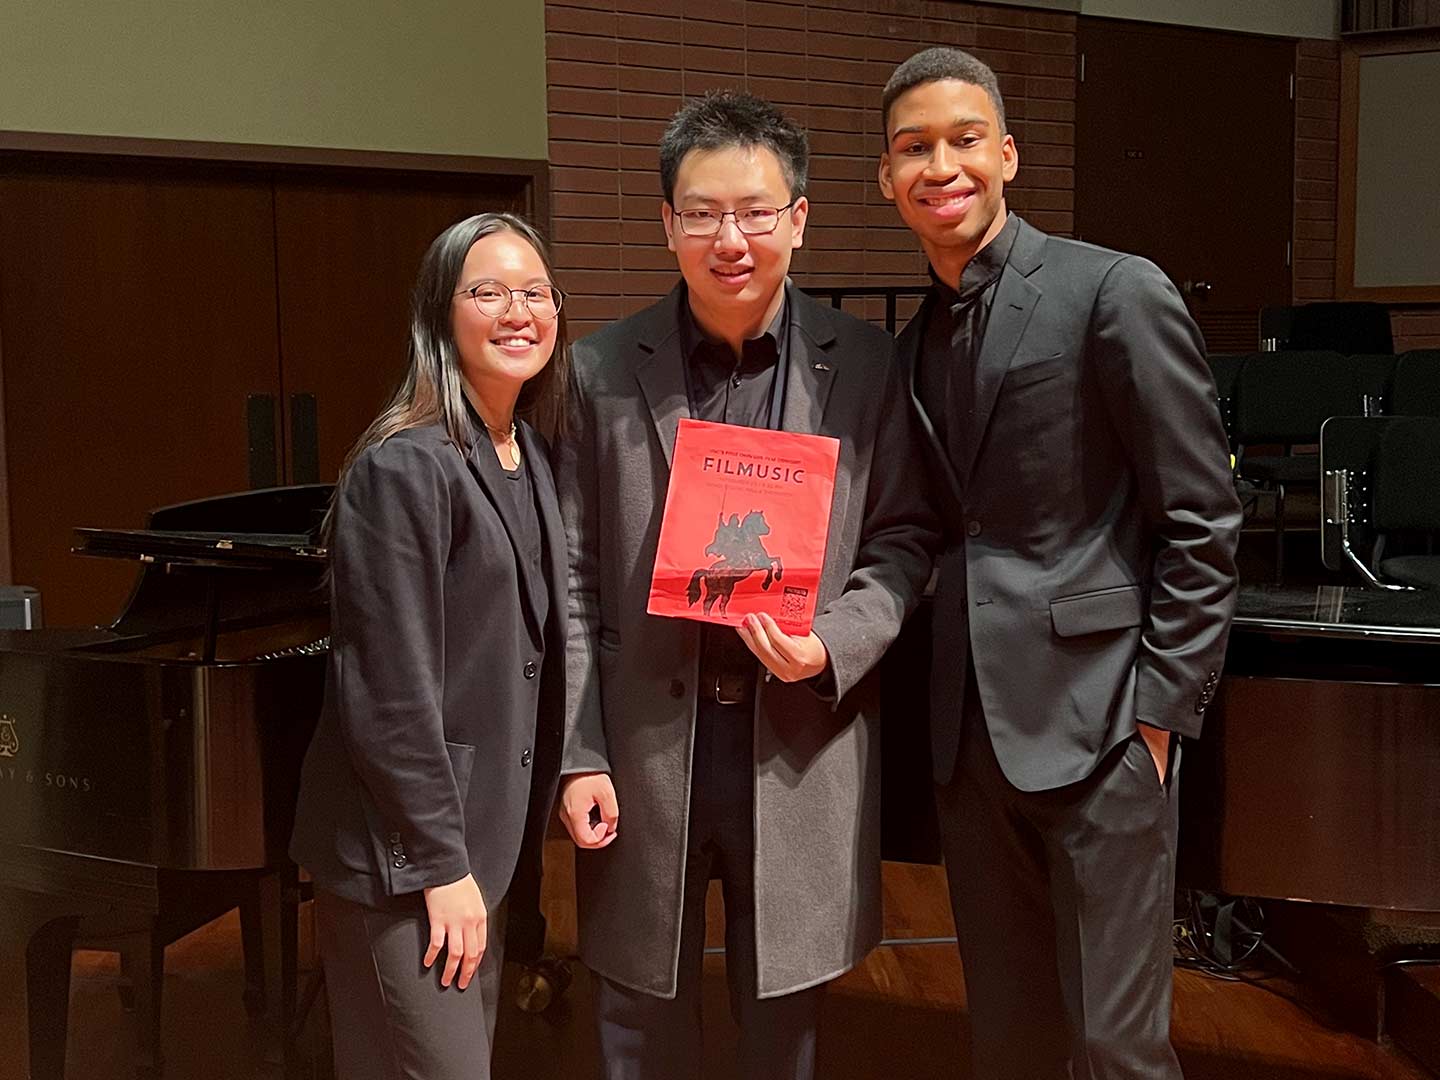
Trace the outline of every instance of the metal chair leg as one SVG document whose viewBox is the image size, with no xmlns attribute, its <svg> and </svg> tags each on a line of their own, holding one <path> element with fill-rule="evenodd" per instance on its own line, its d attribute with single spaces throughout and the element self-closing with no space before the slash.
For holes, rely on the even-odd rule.
<svg viewBox="0 0 1440 1080">
<path fill-rule="evenodd" d="M 1276 555 L 1275 584 L 1282 585 L 1284 578 L 1284 533 L 1285 511 L 1285 487 L 1283 483 L 1277 483 L 1276 488 L 1275 513 Z"/>
</svg>

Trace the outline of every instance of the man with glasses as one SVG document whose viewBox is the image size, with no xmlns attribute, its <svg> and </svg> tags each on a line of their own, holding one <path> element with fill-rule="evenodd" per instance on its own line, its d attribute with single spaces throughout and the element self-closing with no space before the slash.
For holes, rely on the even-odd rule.
<svg viewBox="0 0 1440 1080">
<path fill-rule="evenodd" d="M 562 815 L 576 843 L 581 955 L 595 974 L 595 1003 L 605 1077 L 680 1080 L 701 1075 L 700 995 L 707 883 L 717 877 L 723 887 L 730 1008 L 740 1027 L 740 1075 L 752 1079 L 813 1077 L 820 987 L 858 962 L 880 938 L 878 661 L 915 604 L 928 575 L 936 526 L 910 466 L 919 450 L 888 333 L 811 300 L 786 280 L 792 254 L 802 243 L 809 206 L 804 194 L 809 152 L 804 132 L 769 103 L 728 91 L 692 101 L 677 113 L 661 141 L 662 220 L 683 279 L 664 300 L 575 346 L 575 398 L 569 430 L 556 447 L 557 482 L 567 523 L 571 561 L 567 723 Z M 649 616 L 646 607 L 677 426 L 681 417 L 836 437 L 840 454 L 816 619 L 807 637 L 789 637 L 766 615 L 737 628 Z"/>
</svg>

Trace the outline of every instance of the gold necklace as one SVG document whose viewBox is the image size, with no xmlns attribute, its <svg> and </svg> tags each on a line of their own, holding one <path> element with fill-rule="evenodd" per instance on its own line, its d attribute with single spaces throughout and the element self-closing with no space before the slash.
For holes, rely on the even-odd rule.
<svg viewBox="0 0 1440 1080">
<path fill-rule="evenodd" d="M 490 433 L 503 437 L 507 443 L 512 467 L 519 468 L 521 461 L 521 455 L 516 436 L 517 432 L 516 424 L 512 419 L 508 429 L 492 426 L 482 418 L 482 423 Z"/>
</svg>

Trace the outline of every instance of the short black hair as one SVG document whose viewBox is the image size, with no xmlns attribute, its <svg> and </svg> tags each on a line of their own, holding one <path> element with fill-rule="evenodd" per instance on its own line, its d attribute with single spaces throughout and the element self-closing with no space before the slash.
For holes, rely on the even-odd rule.
<svg viewBox="0 0 1440 1080">
<path fill-rule="evenodd" d="M 686 103 L 674 114 L 659 143 L 661 182 L 665 200 L 673 206 L 674 185 L 682 159 L 693 150 L 711 151 L 731 147 L 765 147 L 777 156 L 789 186 L 792 200 L 804 196 L 808 173 L 809 146 L 805 130 L 771 103 L 748 93 L 726 90 L 707 93 Z"/>
<path fill-rule="evenodd" d="M 996 111 L 1001 135 L 1006 132 L 1006 121 L 1003 101 L 995 74 L 990 67 L 971 54 L 958 49 L 946 47 L 931 47 L 911 56 L 896 68 L 885 85 L 882 95 L 882 134 L 888 146 L 888 128 L 890 111 L 897 98 L 914 87 L 936 81 L 953 79 L 974 85 L 985 91 Z"/>
</svg>

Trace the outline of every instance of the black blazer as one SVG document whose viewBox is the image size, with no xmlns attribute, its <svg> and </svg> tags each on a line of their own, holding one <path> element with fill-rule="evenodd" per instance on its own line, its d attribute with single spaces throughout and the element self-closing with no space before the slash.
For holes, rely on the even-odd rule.
<svg viewBox="0 0 1440 1080">
<path fill-rule="evenodd" d="M 935 779 L 949 781 L 959 740 L 969 651 L 996 757 L 1009 780 L 1023 790 L 1045 790 L 1085 778 L 1108 750 L 1134 733 L 1137 720 L 1189 736 L 1198 735 L 1223 662 L 1237 586 L 1234 558 L 1241 517 L 1202 339 L 1175 288 L 1155 265 L 1141 258 L 1046 235 L 1023 222 L 998 285 L 977 362 L 967 461 L 954 468 L 914 393 L 914 374 L 933 294 L 899 338 L 947 527 L 934 607 L 931 718 Z"/>
<path fill-rule="evenodd" d="M 557 782 L 564 691 L 565 593 L 564 535 L 544 441 L 523 423 L 517 436 L 535 489 L 543 539 L 542 566 L 524 566 L 512 543 L 500 502 L 508 493 L 492 491 L 477 455 L 494 452 L 483 438 L 463 457 L 438 424 L 404 431 L 364 451 L 345 474 L 338 492 L 332 550 L 332 626 L 325 705 L 303 768 L 291 854 L 325 889 L 370 906 L 473 874 L 491 910 L 506 894 L 520 854 L 528 814 L 548 815 Z M 536 614 L 544 590 L 550 595 L 549 616 L 541 627 Z"/>
</svg>

